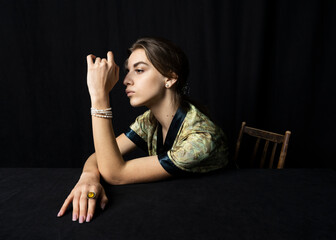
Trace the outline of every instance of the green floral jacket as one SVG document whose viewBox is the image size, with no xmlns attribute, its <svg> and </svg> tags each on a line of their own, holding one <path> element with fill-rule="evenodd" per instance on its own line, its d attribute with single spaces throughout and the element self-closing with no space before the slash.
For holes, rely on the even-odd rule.
<svg viewBox="0 0 336 240">
<path fill-rule="evenodd" d="M 149 110 L 138 117 L 125 134 L 131 140 L 139 147 L 144 150 L 150 155 L 158 155 L 158 158 L 163 168 L 172 175 L 184 175 L 188 173 L 202 173 L 207 172 L 225 167 L 228 163 L 228 149 L 226 137 L 222 130 L 211 121 L 207 116 L 202 113 L 194 106 L 190 103 L 190 107 L 187 112 L 179 108 L 174 117 L 170 126 L 164 144 L 162 138 L 162 128 L 158 121 L 153 116 Z"/>
</svg>

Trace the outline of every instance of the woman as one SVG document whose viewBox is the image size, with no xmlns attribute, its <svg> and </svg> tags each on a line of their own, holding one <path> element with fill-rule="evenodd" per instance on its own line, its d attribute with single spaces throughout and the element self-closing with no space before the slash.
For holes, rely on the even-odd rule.
<svg viewBox="0 0 336 240">
<path fill-rule="evenodd" d="M 107 52 L 107 59 L 88 55 L 87 60 L 88 67 L 87 82 L 92 104 L 91 112 L 95 153 L 88 158 L 84 166 L 82 174 L 78 182 L 65 201 L 58 214 L 59 217 L 63 215 L 71 202 L 73 206 L 72 220 L 81 223 L 91 221 L 93 216 L 98 198 L 102 210 L 106 205 L 108 200 L 104 190 L 100 183 L 100 176 L 109 184 L 116 185 L 156 181 L 178 176 L 207 172 L 225 167 L 228 162 L 228 153 L 224 135 L 220 128 L 213 124 L 206 115 L 201 112 L 186 99 L 185 88 L 189 70 L 187 58 L 183 52 L 169 41 L 155 38 L 144 38 L 136 41 L 130 49 L 130 55 L 126 62 L 127 74 L 123 82 L 126 87 L 126 93 L 133 107 L 146 106 L 149 110 L 137 118 L 126 133 L 122 134 L 116 138 L 114 132 L 111 119 L 112 115 L 109 100 L 109 93 L 117 82 L 119 78 L 119 68 L 114 61 L 112 52 Z M 122 156 L 137 147 L 147 150 L 150 156 L 135 159 L 128 161 L 124 161 Z"/>
</svg>

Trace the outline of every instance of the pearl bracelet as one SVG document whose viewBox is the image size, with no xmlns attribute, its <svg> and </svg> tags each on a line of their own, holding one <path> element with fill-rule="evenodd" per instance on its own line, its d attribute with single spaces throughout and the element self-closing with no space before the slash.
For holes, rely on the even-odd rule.
<svg viewBox="0 0 336 240">
<path fill-rule="evenodd" d="M 103 118 L 112 118 L 112 112 L 111 108 L 103 109 L 104 110 L 99 109 L 91 108 L 91 115 L 96 117 Z"/>
</svg>

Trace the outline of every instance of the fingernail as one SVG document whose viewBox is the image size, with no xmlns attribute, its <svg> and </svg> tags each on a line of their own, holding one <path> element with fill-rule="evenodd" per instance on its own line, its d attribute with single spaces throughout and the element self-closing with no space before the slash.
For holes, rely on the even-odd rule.
<svg viewBox="0 0 336 240">
<path fill-rule="evenodd" d="M 84 221 L 84 216 L 80 216 L 79 221 L 79 223 L 83 223 Z"/>
<path fill-rule="evenodd" d="M 72 221 L 77 221 L 77 214 L 73 214 Z"/>
<path fill-rule="evenodd" d="M 87 217 L 86 222 L 90 222 L 92 218 L 92 215 L 90 213 Z"/>
<path fill-rule="evenodd" d="M 101 203 L 101 209 L 104 210 L 106 205 L 104 202 L 102 205 Z"/>
<path fill-rule="evenodd" d="M 60 217 L 61 215 L 61 210 L 57 215 L 57 217 Z"/>
</svg>

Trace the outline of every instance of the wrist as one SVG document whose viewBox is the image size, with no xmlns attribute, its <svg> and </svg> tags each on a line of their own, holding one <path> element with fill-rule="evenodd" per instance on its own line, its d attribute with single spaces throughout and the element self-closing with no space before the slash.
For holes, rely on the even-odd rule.
<svg viewBox="0 0 336 240">
<path fill-rule="evenodd" d="M 101 96 L 97 96 L 91 97 L 91 107 L 97 109 L 106 109 L 110 107 L 110 105 L 109 96 L 107 95 L 99 95 Z"/>
<path fill-rule="evenodd" d="M 99 172 L 95 173 L 97 172 L 87 171 L 83 171 L 81 175 L 80 179 L 87 178 L 93 179 L 95 181 L 99 182 L 100 180 L 100 176 Z"/>
</svg>

